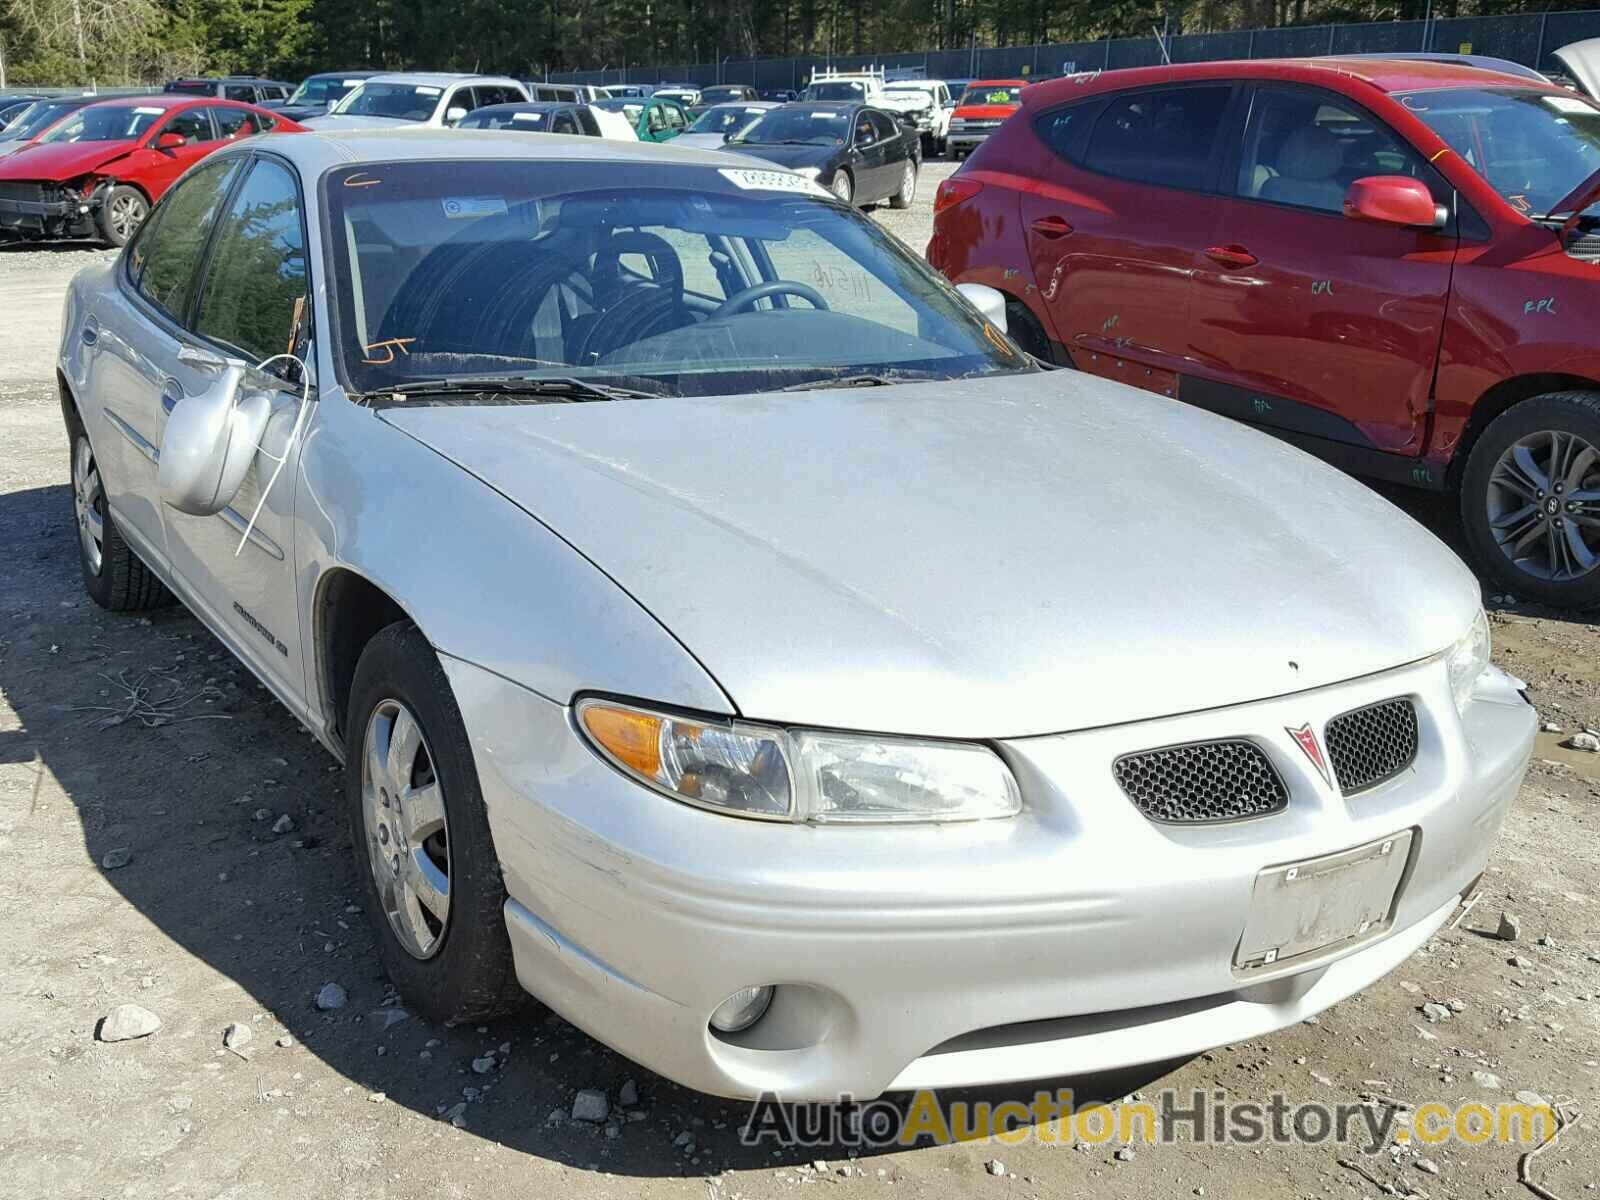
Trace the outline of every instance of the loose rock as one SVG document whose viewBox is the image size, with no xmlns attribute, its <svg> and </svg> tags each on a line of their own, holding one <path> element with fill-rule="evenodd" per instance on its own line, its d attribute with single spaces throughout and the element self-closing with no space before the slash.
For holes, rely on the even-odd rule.
<svg viewBox="0 0 1600 1200">
<path fill-rule="evenodd" d="M 1132 1147 L 1124 1146 L 1115 1152 L 1114 1157 L 1117 1161 L 1125 1163 L 1132 1162 L 1135 1158 L 1135 1152 Z"/>
<path fill-rule="evenodd" d="M 224 1030 L 223 1039 L 223 1047 L 236 1052 L 241 1051 L 253 1041 L 254 1031 L 250 1026 L 237 1022 L 229 1024 Z"/>
<path fill-rule="evenodd" d="M 1449 1020 L 1453 1014 L 1447 1006 L 1431 1001 L 1427 1001 L 1418 1008 L 1430 1023 L 1436 1023 Z"/>
<path fill-rule="evenodd" d="M 1473 1080 L 1481 1089 L 1498 1090 L 1502 1085 L 1498 1076 L 1488 1071 L 1475 1070 L 1470 1073 Z"/>
<path fill-rule="evenodd" d="M 287 814 L 281 814 L 271 827 L 273 833 L 281 835 L 291 832 L 296 828 L 294 820 Z"/>
<path fill-rule="evenodd" d="M 1431 1175 L 1438 1175 L 1440 1172 L 1440 1168 L 1432 1159 L 1422 1158 L 1416 1161 L 1415 1165 L 1418 1170 Z"/>
<path fill-rule="evenodd" d="M 1516 941 L 1520 936 L 1520 921 L 1515 915 L 1508 912 L 1502 912 L 1496 934 L 1499 939 L 1507 941 Z"/>
<path fill-rule="evenodd" d="M 114 1009 L 101 1021 L 96 1033 L 97 1040 L 108 1043 L 141 1038 L 152 1034 L 161 1028 L 162 1022 L 159 1016 L 140 1006 L 132 1004 L 123 1004 Z"/>
<path fill-rule="evenodd" d="M 1563 747 L 1577 751 L 1589 753 L 1600 753 L 1600 737 L 1586 731 L 1573 734 L 1561 743 Z"/>
<path fill-rule="evenodd" d="M 474 1073 L 482 1075 L 492 1073 L 498 1064 L 494 1055 L 490 1054 L 472 1059 L 471 1068 Z"/>
<path fill-rule="evenodd" d="M 348 1000 L 348 995 L 345 989 L 337 983 L 328 982 L 318 993 L 315 999 L 315 1008 L 324 1011 L 331 1011 L 343 1008 Z"/>
<path fill-rule="evenodd" d="M 985 1165 L 986 1170 L 991 1176 L 1002 1177 L 1007 1173 L 1003 1162 L 997 1159 L 993 1159 L 988 1161 Z"/>
<path fill-rule="evenodd" d="M 638 1105 L 639 1097 L 637 1083 L 632 1079 L 627 1079 L 620 1087 L 618 1097 L 618 1103 L 620 1107 L 629 1108 Z"/>
<path fill-rule="evenodd" d="M 571 1112 L 571 1119 L 597 1124 L 605 1122 L 609 1114 L 609 1103 L 604 1092 L 596 1089 L 585 1089 L 578 1092 L 574 1100 Z"/>
<path fill-rule="evenodd" d="M 128 865 L 132 860 L 133 855 L 131 849 L 127 847 L 120 847 L 109 850 L 102 860 L 102 867 L 107 870 L 119 869 Z"/>
</svg>

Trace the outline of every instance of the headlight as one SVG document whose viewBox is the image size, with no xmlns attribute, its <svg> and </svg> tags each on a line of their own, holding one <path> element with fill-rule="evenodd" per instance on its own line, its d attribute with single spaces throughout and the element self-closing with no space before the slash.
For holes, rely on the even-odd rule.
<svg viewBox="0 0 1600 1200">
<path fill-rule="evenodd" d="M 1475 684 L 1490 664 L 1491 641 L 1489 627 L 1485 613 L 1480 609 L 1470 629 L 1447 651 L 1447 664 L 1452 694 L 1458 711 L 1464 711 L 1471 698 Z"/>
<path fill-rule="evenodd" d="M 817 180 L 821 173 L 821 169 L 814 166 L 800 167 L 793 169 L 794 173 L 813 181 Z"/>
<path fill-rule="evenodd" d="M 990 749 L 977 744 L 786 729 L 731 720 L 690 718 L 598 700 L 584 700 L 577 707 L 580 728 L 603 757 L 630 776 L 677 800 L 728 814 L 804 823 L 863 823 L 960 821 L 1012 816 L 1020 810 L 1020 790 L 1007 766 Z"/>
</svg>

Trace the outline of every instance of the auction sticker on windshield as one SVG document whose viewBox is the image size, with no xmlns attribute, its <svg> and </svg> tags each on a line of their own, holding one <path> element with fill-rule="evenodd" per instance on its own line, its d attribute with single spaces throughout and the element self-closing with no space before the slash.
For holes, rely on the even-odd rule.
<svg viewBox="0 0 1600 1200">
<path fill-rule="evenodd" d="M 505 200 L 501 197 L 488 196 L 476 197 L 446 197 L 441 200 L 444 215 L 450 219 L 475 218 L 506 215 L 508 210 Z"/>
</svg>

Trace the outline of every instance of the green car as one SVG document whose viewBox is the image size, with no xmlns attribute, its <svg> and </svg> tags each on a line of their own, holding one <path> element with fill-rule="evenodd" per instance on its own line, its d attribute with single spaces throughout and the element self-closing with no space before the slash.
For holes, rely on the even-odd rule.
<svg viewBox="0 0 1600 1200">
<path fill-rule="evenodd" d="M 654 97 L 642 98 L 629 97 L 596 101 L 593 106 L 613 112 L 623 113 L 632 123 L 640 141 L 665 142 L 684 132 L 691 121 L 684 107 L 674 100 Z"/>
</svg>

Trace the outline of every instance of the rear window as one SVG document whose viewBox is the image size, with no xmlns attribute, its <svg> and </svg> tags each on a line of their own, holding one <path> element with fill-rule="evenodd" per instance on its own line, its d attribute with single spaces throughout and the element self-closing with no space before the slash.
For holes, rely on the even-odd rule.
<svg viewBox="0 0 1600 1200">
<path fill-rule="evenodd" d="M 1089 169 L 1123 179 L 1192 190 L 1209 189 L 1213 179 L 1213 147 L 1233 88 L 1227 84 L 1161 89 L 1114 97 L 1101 114 L 1090 137 L 1084 160 Z"/>
</svg>

